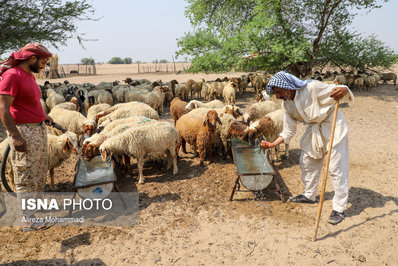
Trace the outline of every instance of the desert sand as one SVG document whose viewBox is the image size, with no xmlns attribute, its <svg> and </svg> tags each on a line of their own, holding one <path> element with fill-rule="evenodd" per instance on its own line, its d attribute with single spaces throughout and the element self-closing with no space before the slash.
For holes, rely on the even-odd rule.
<svg viewBox="0 0 398 266">
<path fill-rule="evenodd" d="M 345 221 L 335 226 L 326 223 L 332 207 L 333 188 L 329 177 L 323 210 L 316 243 L 312 239 L 318 204 L 310 205 L 282 202 L 272 184 L 265 190 L 263 198 L 255 200 L 252 192 L 238 192 L 231 203 L 229 199 L 236 177 L 235 167 L 231 159 L 223 160 L 217 156 L 213 165 L 205 160 L 205 167 L 199 166 L 199 160 L 190 153 L 182 155 L 178 163 L 179 173 L 175 176 L 169 171 L 148 165 L 145 168 L 146 184 L 136 184 L 137 170 L 134 166 L 133 178 L 119 181 L 139 191 L 139 225 L 132 227 L 100 227 L 56 226 L 44 231 L 23 233 L 20 227 L 0 227 L 0 263 L 35 264 L 134 265 L 285 265 L 289 264 L 304 265 L 396 265 L 398 258 L 398 96 L 397 86 L 389 84 L 379 84 L 372 92 L 354 91 L 355 101 L 340 107 L 350 127 L 350 191 Z M 128 77 L 167 81 L 173 79 L 183 82 L 190 78 L 211 80 L 219 77 L 240 75 L 240 73 L 202 74 L 138 74 L 126 67 L 99 65 L 97 76 L 75 77 L 67 79 L 75 83 L 122 80 Z M 276 177 L 285 198 L 303 192 L 299 163 L 299 141 L 305 126 L 300 125 L 296 136 L 291 140 L 290 159 L 275 163 Z M 77 157 L 75 155 L 56 169 L 57 190 L 70 189 Z M 250 87 L 247 94 L 238 96 L 238 106 L 245 108 L 254 102 L 254 91 Z M 170 120 L 168 108 L 161 119 Z M 393 71 L 398 72 L 398 65 Z M 45 80 L 37 80 L 42 84 Z"/>
</svg>

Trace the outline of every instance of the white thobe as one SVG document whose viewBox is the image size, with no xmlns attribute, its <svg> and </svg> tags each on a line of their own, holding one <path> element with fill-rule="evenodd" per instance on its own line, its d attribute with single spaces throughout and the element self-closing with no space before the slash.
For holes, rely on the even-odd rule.
<svg viewBox="0 0 398 266">
<path fill-rule="evenodd" d="M 300 147 L 302 151 L 300 158 L 300 163 L 302 175 L 302 179 L 305 187 L 304 195 L 311 200 L 315 200 L 317 186 L 323 163 L 327 150 L 332 127 L 335 100 L 329 96 L 332 89 L 337 85 L 331 85 L 317 81 L 313 81 L 304 87 L 296 91 L 294 100 L 283 101 L 283 109 L 285 109 L 283 130 L 280 135 L 287 144 L 296 132 L 297 122 L 301 122 L 307 125 L 306 129 L 300 141 Z M 334 136 L 333 144 L 329 169 L 333 182 L 335 194 L 333 200 L 333 209 L 341 213 L 346 206 L 348 198 L 348 126 L 346 121 L 341 112 L 338 111 Z M 347 100 L 351 101 L 355 98 L 349 89 L 348 92 L 342 100 Z"/>
</svg>

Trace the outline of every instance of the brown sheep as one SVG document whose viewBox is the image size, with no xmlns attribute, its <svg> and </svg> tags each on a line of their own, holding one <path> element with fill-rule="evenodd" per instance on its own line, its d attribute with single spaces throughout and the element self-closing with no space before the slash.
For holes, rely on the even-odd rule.
<svg viewBox="0 0 398 266">
<path fill-rule="evenodd" d="M 380 76 L 380 78 L 383 82 L 385 85 L 387 82 L 387 81 L 391 80 L 395 83 L 393 84 L 396 85 L 397 75 L 398 74 L 392 73 L 381 73 Z"/>
<path fill-rule="evenodd" d="M 229 129 L 227 134 L 228 138 L 230 138 L 235 137 L 247 142 L 251 145 L 254 145 L 257 138 L 258 133 L 256 128 L 252 126 L 248 126 L 248 125 L 240 121 L 237 121 L 232 123 Z"/>
<path fill-rule="evenodd" d="M 174 125 L 176 125 L 178 119 L 183 115 L 189 112 L 190 110 L 185 108 L 188 103 L 182 100 L 178 97 L 175 97 L 170 103 L 170 113 L 174 121 Z"/>
<path fill-rule="evenodd" d="M 179 148 L 182 146 L 184 154 L 186 153 L 185 144 L 187 142 L 194 147 L 195 155 L 197 155 L 197 150 L 198 148 L 200 159 L 200 165 L 204 167 L 204 160 L 206 153 L 209 157 L 211 163 L 212 161 L 212 155 L 211 148 L 213 143 L 215 139 L 216 123 L 222 124 L 215 110 L 210 110 L 207 114 L 205 120 L 196 117 L 190 116 L 189 113 L 182 116 L 177 122 L 176 127 L 179 132 L 179 139 L 176 146 L 176 151 L 178 155 Z"/>
<path fill-rule="evenodd" d="M 190 92 L 191 96 L 191 101 L 193 98 L 193 94 L 197 93 L 200 99 L 201 97 L 201 93 L 204 82 L 205 82 L 203 78 L 202 80 L 197 82 L 191 79 L 189 80 L 188 80 L 186 84 L 187 84 L 188 91 Z"/>
</svg>

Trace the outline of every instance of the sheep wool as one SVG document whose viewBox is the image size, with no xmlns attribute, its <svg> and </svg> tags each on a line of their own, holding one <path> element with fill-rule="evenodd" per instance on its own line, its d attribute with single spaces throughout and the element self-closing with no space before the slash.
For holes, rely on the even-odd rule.
<svg viewBox="0 0 398 266">
<path fill-rule="evenodd" d="M 173 125 L 168 122 L 156 122 L 156 123 L 140 127 L 133 127 L 122 133 L 108 139 L 101 144 L 100 150 L 103 160 L 106 160 L 109 154 L 125 154 L 130 157 L 136 158 L 139 172 L 139 183 L 144 183 L 145 179 L 143 172 L 144 163 L 146 159 L 163 159 L 166 154 L 169 160 L 168 163 L 168 170 L 173 163 L 173 175 L 177 174 L 178 170 L 177 166 L 176 145 L 178 135 L 178 131 Z"/>
</svg>

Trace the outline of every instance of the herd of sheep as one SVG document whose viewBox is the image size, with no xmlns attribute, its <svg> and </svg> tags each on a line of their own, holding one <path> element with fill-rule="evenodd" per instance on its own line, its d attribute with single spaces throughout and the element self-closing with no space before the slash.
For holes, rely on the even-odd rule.
<svg viewBox="0 0 398 266">
<path fill-rule="evenodd" d="M 354 75 L 354 72 L 346 73 L 340 73 L 328 71 L 324 73 L 317 72 L 310 78 L 315 79 L 329 83 L 334 83 L 340 85 L 346 85 L 354 90 L 366 90 L 370 91 L 375 88 L 377 84 L 381 81 L 385 83 L 391 80 L 396 86 L 397 75 L 394 73 L 372 73 L 372 74 L 360 72 Z"/>
<path fill-rule="evenodd" d="M 101 154 L 103 161 L 112 156 L 116 166 L 131 172 L 132 159 L 136 159 L 138 170 L 138 183 L 144 183 L 143 167 L 146 160 L 154 160 L 160 163 L 166 163 L 168 169 L 173 167 L 173 175 L 178 173 L 178 156 L 180 149 L 186 154 L 186 143 L 190 144 L 194 152 L 200 159 L 200 165 L 204 165 L 205 157 L 212 161 L 213 152 L 225 158 L 231 153 L 231 138 L 235 137 L 247 141 L 252 144 L 262 139 L 274 141 L 283 129 L 283 112 L 278 104 L 265 93 L 264 89 L 271 75 L 261 75 L 255 73 L 238 77 L 218 79 L 214 81 L 189 80 L 185 83 L 179 83 L 175 80 L 165 83 L 160 80 L 152 82 L 145 79 L 134 80 L 127 77 L 122 85 L 118 82 L 102 82 L 96 85 L 90 83 L 78 84 L 70 84 L 67 80 L 63 83 L 53 84 L 46 82 L 41 88 L 42 95 L 41 102 L 44 110 L 57 123 L 67 131 L 63 133 L 54 127 L 48 127 L 48 162 L 52 189 L 54 185 L 54 168 L 58 166 L 73 153 L 83 156 L 87 161 Z M 313 78 L 361 89 L 366 85 L 372 87 L 380 80 L 392 80 L 396 83 L 396 74 L 392 73 L 376 75 L 352 74 L 339 75 L 328 72 L 324 74 L 315 73 Z M 245 114 L 236 104 L 236 97 L 245 93 L 248 87 L 252 87 L 256 94 L 256 102 L 247 108 Z M 159 119 L 168 105 L 170 109 L 170 113 L 174 123 Z M 0 145 L 0 153 L 2 156 L 9 141 L 5 139 Z M 280 160 L 278 148 L 272 151 L 274 160 Z M 10 160 L 7 166 L 9 179 L 13 181 Z M 285 157 L 288 157 L 288 143 L 285 143 Z"/>
</svg>

